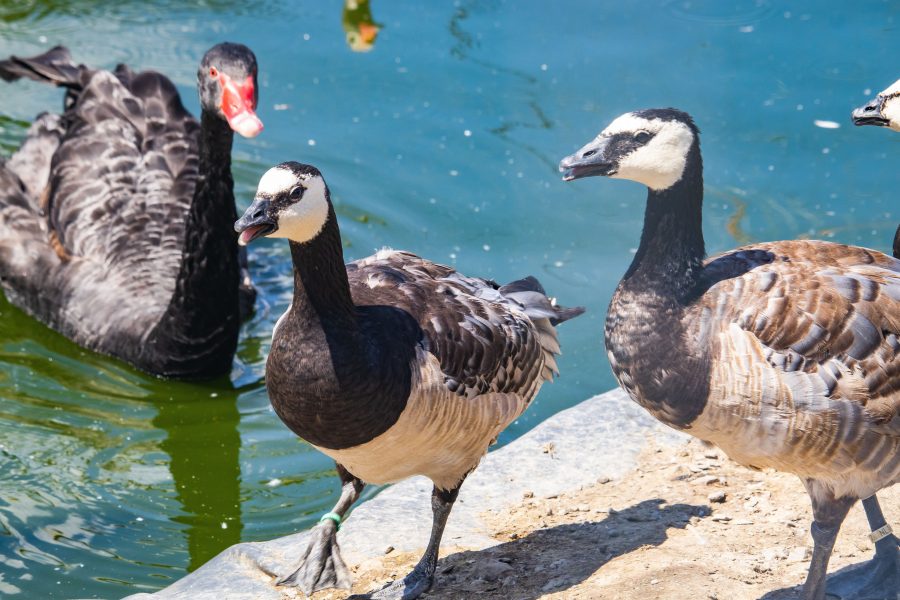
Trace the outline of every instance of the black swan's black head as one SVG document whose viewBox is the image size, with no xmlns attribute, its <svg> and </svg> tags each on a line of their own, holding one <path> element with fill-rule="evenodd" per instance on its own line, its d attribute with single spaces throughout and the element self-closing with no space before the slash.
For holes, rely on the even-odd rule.
<svg viewBox="0 0 900 600">
<path fill-rule="evenodd" d="M 244 214 L 235 224 L 235 229 L 240 235 L 238 244 L 245 245 L 260 237 L 282 237 L 298 243 L 309 242 L 321 233 L 332 214 L 328 188 L 320 172 L 315 167 L 295 162 L 284 162 L 268 170 L 260 180 L 254 201 Z"/>
<path fill-rule="evenodd" d="M 575 153 L 561 160 L 559 170 L 564 173 L 563 179 L 567 181 L 590 176 L 604 176 L 637 181 L 656 191 L 668 189 L 681 179 L 693 151 L 698 156 L 693 160 L 699 160 L 699 131 L 692 118 L 685 112 L 671 108 L 642 110 L 626 113 L 612 121 L 598 136 Z"/>
<path fill-rule="evenodd" d="M 202 110 L 218 115 L 227 121 L 231 129 L 245 137 L 254 137 L 262 131 L 263 125 L 255 113 L 258 98 L 257 83 L 257 63 L 255 55 L 248 47 L 241 44 L 225 42 L 212 47 L 203 57 L 198 72 L 198 85 Z"/>
<path fill-rule="evenodd" d="M 878 94 L 866 104 L 853 110 L 851 118 L 856 126 L 869 125 L 888 127 L 896 131 L 900 131 L 900 79 L 885 90 Z"/>
</svg>

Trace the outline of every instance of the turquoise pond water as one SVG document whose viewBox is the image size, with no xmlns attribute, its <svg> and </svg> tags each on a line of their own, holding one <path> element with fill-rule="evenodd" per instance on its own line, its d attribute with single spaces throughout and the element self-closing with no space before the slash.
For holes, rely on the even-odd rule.
<svg viewBox="0 0 900 600">
<path fill-rule="evenodd" d="M 562 328 L 562 378 L 545 388 L 531 409 L 500 437 L 505 444 L 550 415 L 614 385 L 602 348 L 602 326 L 606 305 L 638 242 L 645 190 L 634 183 L 593 179 L 562 184 L 556 162 L 595 135 L 610 119 L 630 109 L 672 105 L 691 111 L 701 128 L 706 172 L 705 236 L 711 253 L 751 241 L 815 236 L 886 250 L 900 216 L 900 135 L 850 125 L 848 112 L 900 76 L 898 2 L 796 2 L 692 0 L 549 3 L 529 0 L 399 2 L 372 0 L 371 15 L 381 28 L 369 53 L 352 51 L 338 2 L 225 1 L 165 2 L 16 0 L 0 4 L 0 55 L 38 53 L 55 43 L 66 44 L 80 63 L 110 67 L 119 62 L 162 70 L 176 81 L 188 106 L 196 112 L 195 71 L 205 49 L 224 39 L 251 45 L 260 63 L 260 115 L 267 127 L 259 139 L 235 141 L 235 178 L 240 207 L 248 205 L 259 176 L 272 164 L 291 159 L 310 162 L 324 171 L 338 208 L 349 261 L 388 244 L 454 265 L 466 273 L 506 280 L 534 273 L 563 303 L 587 305 L 590 314 Z M 0 300 L 0 596 L 29 598 L 116 597 L 166 586 L 235 541 L 271 539 L 307 527 L 335 501 L 337 488 L 330 461 L 293 437 L 269 408 L 262 380 L 272 325 L 290 301 L 289 251 L 283 242 L 265 240 L 251 249 L 252 268 L 262 295 L 255 318 L 245 327 L 231 380 L 194 384 L 163 382 L 81 350 Z M 0 86 L 0 154 L 12 153 L 36 112 L 61 107 L 60 90 L 24 82 Z M 358 15 L 346 18 L 352 44 L 364 47 L 374 28 Z M 816 120 L 837 122 L 838 128 L 817 127 Z"/>
</svg>

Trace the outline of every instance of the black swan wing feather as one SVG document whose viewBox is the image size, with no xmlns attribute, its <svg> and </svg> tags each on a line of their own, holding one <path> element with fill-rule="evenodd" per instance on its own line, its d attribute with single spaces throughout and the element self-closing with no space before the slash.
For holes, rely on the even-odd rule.
<svg viewBox="0 0 900 600">
<path fill-rule="evenodd" d="M 71 124 L 53 160 L 47 211 L 50 229 L 67 254 L 128 275 L 117 278 L 117 284 L 126 286 L 118 292 L 127 297 L 154 295 L 154 304 L 163 307 L 171 294 L 180 261 L 180 250 L 183 243 L 185 216 L 189 208 L 197 178 L 197 123 L 182 107 L 174 86 L 164 76 L 150 72 L 133 75 L 125 70 L 127 87 L 116 75 L 98 70 L 81 94 L 78 103 L 67 117 Z"/>
</svg>

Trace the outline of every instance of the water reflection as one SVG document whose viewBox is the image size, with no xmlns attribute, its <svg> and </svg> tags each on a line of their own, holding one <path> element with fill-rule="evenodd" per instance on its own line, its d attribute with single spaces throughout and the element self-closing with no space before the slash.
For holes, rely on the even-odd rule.
<svg viewBox="0 0 900 600">
<path fill-rule="evenodd" d="M 241 476 L 239 458 L 241 441 L 238 428 L 240 417 L 237 407 L 237 393 L 227 381 L 216 391 L 209 391 L 215 387 L 189 386 L 172 387 L 170 398 L 159 398 L 154 404 L 159 412 L 151 423 L 166 432 L 167 436 L 160 446 L 170 457 L 169 467 L 183 513 L 172 520 L 186 525 L 187 544 L 189 556 L 188 570 L 194 570 L 225 548 L 240 541 L 242 528 L 240 498 Z"/>
<path fill-rule="evenodd" d="M 194 569 L 223 549 L 240 541 L 242 529 L 238 394 L 228 379 L 205 384 L 168 382 L 138 373 L 125 365 L 84 350 L 12 306 L 0 295 L 0 488 L 0 586 L 0 596 L 17 593 L 19 579 L 44 581 L 46 586 L 62 576 L 69 582 L 71 595 L 93 594 L 111 584 L 119 586 L 147 579 L 147 564 L 143 563 L 148 542 L 160 547 L 154 554 L 156 576 Z M 88 555 L 115 562 L 115 573 L 95 572 L 84 568 Z"/>
<path fill-rule="evenodd" d="M 384 26 L 375 22 L 371 12 L 370 0 L 345 0 L 342 16 L 342 25 L 345 32 L 347 43 L 354 52 L 367 52 L 373 49 L 378 34 Z"/>
</svg>

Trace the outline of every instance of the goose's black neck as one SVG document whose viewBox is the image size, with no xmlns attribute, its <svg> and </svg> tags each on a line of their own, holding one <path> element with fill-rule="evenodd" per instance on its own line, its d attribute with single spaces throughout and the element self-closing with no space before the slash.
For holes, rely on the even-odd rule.
<svg viewBox="0 0 900 600">
<path fill-rule="evenodd" d="M 295 433 L 316 446 L 333 449 L 349 448 L 368 442 L 387 430 L 399 419 L 410 393 L 415 349 L 422 332 L 407 313 L 386 305 L 354 305 L 342 250 L 339 230 L 333 208 L 329 206 L 328 218 L 322 231 L 307 243 L 290 242 L 294 271 L 294 293 L 291 307 L 276 330 L 267 363 L 266 378 L 269 396 L 276 413 Z"/>
<path fill-rule="evenodd" d="M 705 252 L 702 231 L 702 166 L 698 142 L 694 139 L 682 178 L 666 191 L 649 191 L 641 243 L 633 262 L 612 300 L 606 322 L 606 346 L 612 357 L 611 364 L 619 381 L 632 397 L 659 419 L 673 427 L 686 430 L 702 412 L 709 394 L 709 355 L 704 344 L 684 319 L 685 310 L 696 294 Z"/>
<path fill-rule="evenodd" d="M 343 254 L 339 228 L 333 208 L 329 204 L 328 217 L 322 231 L 310 241 L 304 243 L 290 242 L 290 246 L 294 270 L 294 293 L 291 311 L 294 317 L 300 319 L 308 327 L 315 323 L 320 323 L 326 327 L 337 327 L 346 331 L 356 330 L 355 308 L 351 295 Z"/>
<path fill-rule="evenodd" d="M 703 194 L 702 161 L 698 142 L 696 138 L 688 154 L 683 177 L 671 187 L 661 191 L 649 190 L 640 245 L 631 266 L 623 278 L 623 284 L 633 289 L 645 289 L 683 300 L 691 294 L 701 273 L 705 250 L 702 228 L 702 206 Z"/>
<path fill-rule="evenodd" d="M 151 351 L 159 355 L 161 373 L 172 376 L 214 376 L 230 373 L 239 329 L 239 306 L 238 293 L 239 275 L 237 237 L 232 225 L 237 218 L 231 171 L 232 130 L 222 118 L 204 110 L 201 117 L 198 176 L 190 208 L 186 216 L 181 265 L 176 281 L 175 290 L 165 313 L 157 326 L 158 336 L 151 336 Z"/>
</svg>

